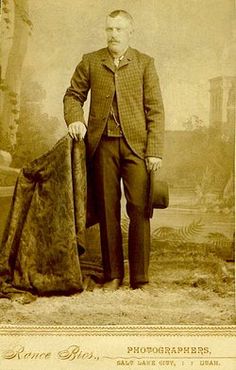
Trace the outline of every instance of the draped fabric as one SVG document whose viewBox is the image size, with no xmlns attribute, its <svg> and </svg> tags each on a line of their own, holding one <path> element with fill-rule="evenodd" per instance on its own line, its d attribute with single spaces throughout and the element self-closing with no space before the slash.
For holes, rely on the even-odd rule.
<svg viewBox="0 0 236 370">
<path fill-rule="evenodd" d="M 85 148 L 84 142 L 75 142 L 67 135 L 60 140 L 50 151 L 31 162 L 22 169 L 18 177 L 7 222 L 2 241 L 0 252 L 0 296 L 7 297 L 24 292 L 35 295 L 52 294 L 68 294 L 83 290 L 83 276 L 92 275 L 98 279 L 102 279 L 103 273 L 100 253 L 99 234 L 97 225 L 86 230 L 87 179 L 86 175 Z"/>
</svg>

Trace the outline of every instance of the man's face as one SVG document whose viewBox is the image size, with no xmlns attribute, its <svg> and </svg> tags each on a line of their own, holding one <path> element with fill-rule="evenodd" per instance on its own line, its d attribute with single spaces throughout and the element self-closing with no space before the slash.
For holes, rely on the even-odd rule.
<svg viewBox="0 0 236 370">
<path fill-rule="evenodd" d="M 129 42 L 131 38 L 133 32 L 131 24 L 128 19 L 125 18 L 121 16 L 118 16 L 114 18 L 108 16 L 107 18 L 106 25 L 106 31 L 107 37 L 108 47 L 113 54 L 118 54 L 123 52 L 129 45 Z"/>
</svg>

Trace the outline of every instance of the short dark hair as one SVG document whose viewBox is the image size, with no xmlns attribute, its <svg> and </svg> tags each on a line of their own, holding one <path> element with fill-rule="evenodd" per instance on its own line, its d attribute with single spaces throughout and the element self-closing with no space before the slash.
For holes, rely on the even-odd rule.
<svg viewBox="0 0 236 370">
<path fill-rule="evenodd" d="M 133 18 L 127 11 L 120 9 L 119 10 L 115 10 L 111 12 L 108 16 L 114 18 L 120 15 L 121 16 L 122 16 L 130 21 L 131 24 L 133 24 Z"/>
</svg>

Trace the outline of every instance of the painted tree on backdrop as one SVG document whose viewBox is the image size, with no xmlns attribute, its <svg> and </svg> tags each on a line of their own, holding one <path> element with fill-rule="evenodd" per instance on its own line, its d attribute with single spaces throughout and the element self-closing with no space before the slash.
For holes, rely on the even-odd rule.
<svg viewBox="0 0 236 370">
<path fill-rule="evenodd" d="M 0 85 L 1 102 L 0 111 L 0 149 L 8 152 L 13 153 L 16 145 L 16 133 L 17 133 L 20 108 L 21 73 L 27 49 L 28 39 L 32 32 L 32 23 L 29 17 L 29 11 L 28 0 L 2 0 L 2 5 L 1 10 L 2 14 L 1 35 L 2 42 L 1 63 L 1 76 Z"/>
</svg>

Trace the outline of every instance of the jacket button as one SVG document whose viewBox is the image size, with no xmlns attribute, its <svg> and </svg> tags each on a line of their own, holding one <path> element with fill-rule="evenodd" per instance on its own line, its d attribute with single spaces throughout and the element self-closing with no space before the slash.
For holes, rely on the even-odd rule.
<svg viewBox="0 0 236 370">
<path fill-rule="evenodd" d="M 109 98 L 110 96 L 111 95 L 106 95 L 106 98 Z"/>
</svg>

